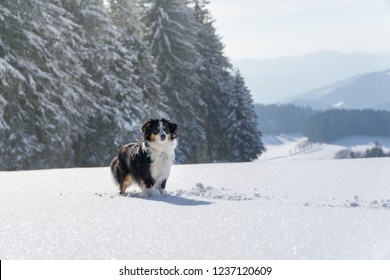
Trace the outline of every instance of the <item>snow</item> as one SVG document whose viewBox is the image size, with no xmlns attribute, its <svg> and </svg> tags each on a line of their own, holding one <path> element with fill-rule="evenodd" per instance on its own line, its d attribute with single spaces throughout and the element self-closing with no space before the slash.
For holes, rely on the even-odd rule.
<svg viewBox="0 0 390 280">
<path fill-rule="evenodd" d="M 331 87 L 323 89 L 322 89 L 318 91 L 318 93 L 314 96 L 319 97 L 325 96 L 330 93 L 335 89 Z"/>
<path fill-rule="evenodd" d="M 337 102 L 331 106 L 334 108 L 340 108 L 344 107 L 346 103 L 343 101 L 338 101 L 340 102 Z"/>
<path fill-rule="evenodd" d="M 355 152 L 364 152 L 368 149 L 375 147 L 375 142 L 379 142 L 386 153 L 390 152 L 390 138 L 386 137 L 355 135 L 344 137 L 336 140 L 328 144 L 324 143 L 310 143 L 307 138 L 299 134 L 282 134 L 277 136 L 273 135 L 265 135 L 262 139 L 268 151 L 258 159 L 258 161 L 277 160 L 313 160 L 334 159 L 337 152 L 338 152 L 344 149 L 349 149 Z"/>
<path fill-rule="evenodd" d="M 0 245 L 0 259 L 390 259 L 390 186 L 389 158 L 344 160 L 300 158 L 300 155 L 281 157 L 276 160 L 264 159 L 253 163 L 181 165 L 173 165 L 167 185 L 168 196 L 162 198 L 157 192 L 150 198 L 141 197 L 138 187 L 129 188 L 127 196 L 118 195 L 108 168 L 57 169 L 34 171 L 0 172 Z"/>
<path fill-rule="evenodd" d="M 19 81 L 24 81 L 26 80 L 24 76 L 16 69 L 6 61 L 1 58 L 0 59 L 0 73 L 2 74 L 6 72 L 8 72 L 15 78 L 21 80 Z"/>
</svg>

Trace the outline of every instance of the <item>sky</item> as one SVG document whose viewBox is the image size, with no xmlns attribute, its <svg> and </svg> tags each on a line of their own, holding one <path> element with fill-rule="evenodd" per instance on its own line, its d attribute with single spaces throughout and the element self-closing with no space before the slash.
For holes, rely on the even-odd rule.
<svg viewBox="0 0 390 280">
<path fill-rule="evenodd" d="M 239 0 L 210 0 L 208 8 L 216 21 L 215 26 L 225 45 L 225 54 L 233 60 L 245 58 L 266 59 L 287 56 L 301 55 L 322 50 L 333 50 L 347 53 L 356 51 L 374 53 L 390 52 L 390 0 Z"/>
</svg>

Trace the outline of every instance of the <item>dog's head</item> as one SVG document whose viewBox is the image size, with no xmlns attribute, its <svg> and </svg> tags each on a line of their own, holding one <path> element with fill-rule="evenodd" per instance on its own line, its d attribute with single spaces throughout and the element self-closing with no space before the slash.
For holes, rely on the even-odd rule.
<svg viewBox="0 0 390 280">
<path fill-rule="evenodd" d="M 142 127 L 143 137 L 145 140 L 153 142 L 160 142 L 171 141 L 177 138 L 177 136 L 176 132 L 178 127 L 177 124 L 171 122 L 165 119 L 151 119 L 147 121 L 146 121 Z"/>
</svg>

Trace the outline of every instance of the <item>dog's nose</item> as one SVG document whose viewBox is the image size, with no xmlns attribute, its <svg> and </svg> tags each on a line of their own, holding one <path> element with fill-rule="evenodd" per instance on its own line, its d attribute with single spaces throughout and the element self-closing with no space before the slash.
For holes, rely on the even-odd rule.
<svg viewBox="0 0 390 280">
<path fill-rule="evenodd" d="M 160 136 L 162 140 L 165 140 L 166 136 L 165 134 L 161 134 L 161 136 Z"/>
</svg>

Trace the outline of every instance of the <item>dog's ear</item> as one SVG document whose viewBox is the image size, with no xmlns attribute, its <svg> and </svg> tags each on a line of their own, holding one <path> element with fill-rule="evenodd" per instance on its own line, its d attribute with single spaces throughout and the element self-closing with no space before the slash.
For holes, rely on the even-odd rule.
<svg viewBox="0 0 390 280">
<path fill-rule="evenodd" d="M 171 133 L 176 133 L 177 129 L 178 129 L 178 125 L 174 123 L 170 122 L 169 123 L 169 128 Z"/>
<path fill-rule="evenodd" d="M 152 121 L 154 120 L 150 119 L 148 120 L 143 124 L 142 128 L 142 132 L 145 134 L 146 131 L 150 130 L 150 129 L 152 125 Z"/>
<path fill-rule="evenodd" d="M 171 134 L 172 138 L 173 139 L 177 138 L 177 133 L 178 125 L 174 123 L 170 122 L 168 122 L 169 129 Z"/>
</svg>

